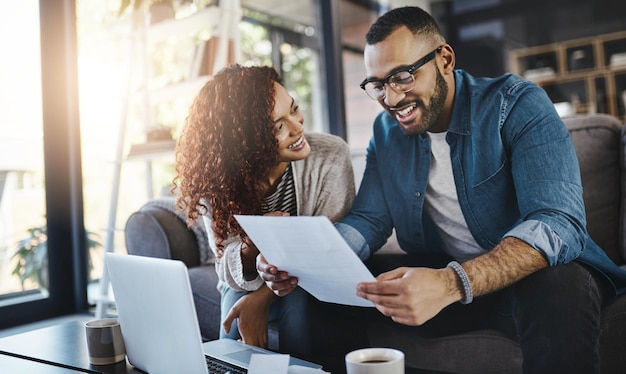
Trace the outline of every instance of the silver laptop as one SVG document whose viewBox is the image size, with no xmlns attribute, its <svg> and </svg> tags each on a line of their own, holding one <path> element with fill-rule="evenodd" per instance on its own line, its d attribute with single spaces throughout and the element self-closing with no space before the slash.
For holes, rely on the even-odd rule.
<svg viewBox="0 0 626 374">
<path fill-rule="evenodd" d="M 125 344 L 128 362 L 136 368 L 151 374 L 168 373 L 206 374 L 214 371 L 208 369 L 209 363 L 224 362 L 244 372 L 247 370 L 252 354 L 268 354 L 273 352 L 230 339 L 220 339 L 203 343 L 201 337 L 186 266 L 181 261 L 112 253 L 105 253 L 105 262 L 109 274 Z M 321 369 L 320 365 L 291 357 L 290 364 Z"/>
</svg>

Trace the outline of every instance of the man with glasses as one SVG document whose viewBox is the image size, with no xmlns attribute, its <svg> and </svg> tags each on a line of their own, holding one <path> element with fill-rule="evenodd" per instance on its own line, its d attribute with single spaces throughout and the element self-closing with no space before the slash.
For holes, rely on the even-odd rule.
<svg viewBox="0 0 626 374">
<path fill-rule="evenodd" d="M 350 214 L 336 226 L 363 261 L 380 248 L 395 229 L 399 245 L 421 266 L 407 263 L 378 276 L 376 282 L 358 284 L 357 295 L 373 302 L 380 313 L 418 336 L 438 336 L 485 328 L 498 329 L 522 346 L 524 372 L 589 373 L 599 372 L 599 324 L 602 305 L 626 290 L 626 272 L 621 271 L 591 239 L 585 229 L 586 221 L 577 159 L 567 131 L 545 92 L 540 87 L 511 74 L 496 78 L 476 78 L 455 67 L 455 54 L 430 15 L 418 7 L 393 8 L 370 27 L 364 54 L 367 77 L 359 86 L 385 109 L 375 120 L 363 179 Z M 256 265 L 267 283 L 278 296 L 290 292 L 295 282 L 261 260 Z"/>
</svg>

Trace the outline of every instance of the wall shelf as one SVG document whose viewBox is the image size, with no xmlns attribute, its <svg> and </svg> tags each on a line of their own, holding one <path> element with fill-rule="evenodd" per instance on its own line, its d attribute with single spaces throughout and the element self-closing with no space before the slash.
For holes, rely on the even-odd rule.
<svg viewBox="0 0 626 374">
<path fill-rule="evenodd" d="M 167 140 L 165 141 L 154 141 L 131 145 L 130 149 L 126 158 L 126 160 L 149 160 L 160 157 L 165 156 L 171 157 L 175 151 L 176 141 L 172 140 Z"/>
<path fill-rule="evenodd" d="M 165 40 L 171 37 L 192 37 L 196 35 L 198 31 L 211 26 L 216 27 L 219 23 L 220 19 L 223 15 L 223 11 L 217 6 L 208 6 L 191 15 L 184 18 L 163 21 L 149 26 L 145 29 L 146 39 L 149 47 L 154 43 Z"/>
<path fill-rule="evenodd" d="M 607 113 L 618 117 L 622 122 L 626 122 L 626 32 L 619 32 L 587 38 L 577 39 L 563 42 L 525 48 L 511 51 L 509 58 L 510 67 L 512 72 L 536 83 L 544 88 L 554 103 L 569 103 L 576 113 Z"/>
</svg>

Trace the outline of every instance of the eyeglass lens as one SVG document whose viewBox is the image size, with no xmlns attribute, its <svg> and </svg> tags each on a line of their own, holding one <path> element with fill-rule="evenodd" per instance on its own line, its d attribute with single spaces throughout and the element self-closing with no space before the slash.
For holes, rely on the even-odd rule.
<svg viewBox="0 0 626 374">
<path fill-rule="evenodd" d="M 397 91 L 406 92 L 411 90 L 414 86 L 415 81 L 413 75 L 406 71 L 401 71 L 389 77 L 388 81 L 392 88 Z M 375 98 L 379 98 L 385 95 L 385 90 L 383 82 L 368 82 L 365 86 L 365 90 L 371 97 Z"/>
</svg>

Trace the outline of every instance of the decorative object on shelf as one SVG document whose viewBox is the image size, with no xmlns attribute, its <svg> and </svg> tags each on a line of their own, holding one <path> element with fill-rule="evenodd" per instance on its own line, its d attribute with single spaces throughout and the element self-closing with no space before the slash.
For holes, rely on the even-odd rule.
<svg viewBox="0 0 626 374">
<path fill-rule="evenodd" d="M 526 70 L 523 75 L 524 78 L 533 81 L 541 79 L 551 78 L 555 76 L 555 72 L 553 68 L 551 67 L 540 67 L 542 68 L 530 69 Z"/>
<path fill-rule="evenodd" d="M 175 18 L 175 11 L 173 5 L 171 1 L 162 1 L 151 4 L 147 13 L 146 23 L 149 25 L 157 24 L 157 23 Z"/>
<path fill-rule="evenodd" d="M 586 46 L 577 48 L 573 48 L 567 51 L 568 55 L 568 70 L 573 71 L 583 70 L 588 69 L 594 69 L 593 50 L 592 44 Z"/>
<path fill-rule="evenodd" d="M 139 11 L 143 4 L 144 4 L 144 0 L 121 0 L 120 7 L 118 12 L 118 16 L 121 16 L 126 10 L 128 8 L 132 6 L 133 11 Z M 155 4 L 160 4 L 169 5 L 173 8 L 173 0 L 145 0 L 145 3 L 150 5 Z"/>
<path fill-rule="evenodd" d="M 554 106 L 557 112 L 561 118 L 565 117 L 572 116 L 576 113 L 575 112 L 574 108 L 570 102 L 564 101 L 566 102 L 560 102 L 554 103 Z"/>
<path fill-rule="evenodd" d="M 170 128 L 165 126 L 155 126 L 147 130 L 147 137 L 146 135 L 147 142 L 162 141 L 169 141 L 173 139 Z"/>
<path fill-rule="evenodd" d="M 173 138 L 171 128 L 164 126 L 155 126 L 146 130 L 146 143 L 132 144 L 130 149 L 127 155 L 127 159 L 139 159 L 137 158 L 146 159 L 155 158 L 159 156 L 171 156 L 175 148 L 176 142 Z"/>
<path fill-rule="evenodd" d="M 626 66 L 626 53 L 617 53 L 610 56 L 610 67 Z"/>
<path fill-rule="evenodd" d="M 148 11 L 146 15 L 146 24 L 151 25 L 167 20 L 175 18 L 174 0 L 122 0 L 117 16 L 121 16 L 126 10 L 128 8 L 132 6 L 133 11 L 136 12 L 140 10 L 145 1 L 148 7 Z M 179 0 L 179 4 L 190 3 L 194 0 Z"/>
<path fill-rule="evenodd" d="M 203 76 L 211 76 L 217 72 L 215 68 L 215 61 L 221 41 L 219 35 L 213 35 L 209 40 L 200 42 L 196 47 L 189 76 L 190 79 L 194 79 Z M 234 43 L 233 39 L 229 38 L 228 41 L 226 56 L 226 65 L 230 65 L 236 61 L 235 56 Z"/>
</svg>

